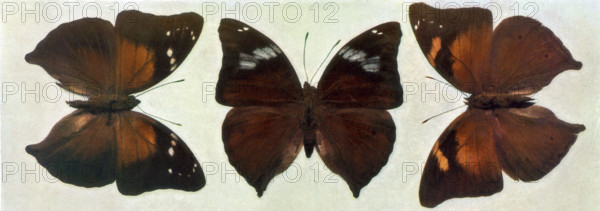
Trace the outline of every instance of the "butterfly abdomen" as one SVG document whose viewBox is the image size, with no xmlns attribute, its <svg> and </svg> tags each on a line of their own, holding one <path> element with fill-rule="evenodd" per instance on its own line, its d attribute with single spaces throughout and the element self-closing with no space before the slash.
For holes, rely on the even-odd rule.
<svg viewBox="0 0 600 211">
<path fill-rule="evenodd" d="M 67 104 L 74 108 L 83 109 L 89 111 L 93 113 L 104 112 L 112 112 L 123 111 L 132 109 L 141 102 L 132 96 L 122 97 L 115 97 L 99 96 L 97 97 L 93 97 L 86 101 L 77 100 L 73 101 L 68 101 Z"/>
</svg>

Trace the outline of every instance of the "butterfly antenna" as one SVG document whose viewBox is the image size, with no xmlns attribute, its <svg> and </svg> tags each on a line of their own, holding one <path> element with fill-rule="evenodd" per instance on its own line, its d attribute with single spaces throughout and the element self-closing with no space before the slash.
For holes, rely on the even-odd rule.
<svg viewBox="0 0 600 211">
<path fill-rule="evenodd" d="M 180 82 L 182 82 L 186 79 L 180 79 L 180 80 L 169 82 L 155 87 L 147 90 L 137 95 L 135 95 L 136 98 L 148 92 L 161 87 L 167 85 Z"/>
<path fill-rule="evenodd" d="M 306 78 L 306 80 L 308 80 L 308 76 L 306 66 L 306 55 L 305 57 L 306 51 L 307 39 L 309 35 L 309 32 L 307 32 L 305 36 L 304 44 L 303 57 L 303 65 Z"/>
<path fill-rule="evenodd" d="M 450 112 L 461 108 L 465 106 L 467 106 L 465 105 L 467 104 L 463 105 L 459 107 L 449 110 L 433 116 L 423 121 L 422 124 L 423 124 L 434 118 Z"/>
<path fill-rule="evenodd" d="M 431 79 L 444 84 L 451 87 L 455 87 L 453 86 L 452 85 L 448 83 L 432 77 L 430 76 L 426 76 L 427 79 Z M 458 89 L 456 90 L 460 91 L 463 95 L 464 96 L 466 96 L 466 93 Z"/>
<path fill-rule="evenodd" d="M 171 121 L 165 119 L 151 114 L 146 112 L 138 105 L 137 108 L 145 114 L 154 118 L 159 119 L 163 121 L 168 122 L 170 123 L 178 126 L 183 126 L 179 123 L 178 123 Z"/>
<path fill-rule="evenodd" d="M 309 84 L 313 82 L 312 81 L 324 63 L 330 55 L 334 48 L 339 44 L 341 40 L 338 40 L 333 46 L 330 50 L 325 58 L 322 62 L 317 69 L 317 70 L 313 76 L 311 78 L 309 82 Z"/>
</svg>

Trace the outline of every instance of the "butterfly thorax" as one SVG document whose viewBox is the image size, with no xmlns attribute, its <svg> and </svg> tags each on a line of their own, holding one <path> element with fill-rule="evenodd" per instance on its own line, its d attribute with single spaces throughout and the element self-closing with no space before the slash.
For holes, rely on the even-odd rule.
<svg viewBox="0 0 600 211">
<path fill-rule="evenodd" d="M 316 126 L 317 128 L 316 116 L 314 112 L 317 101 L 316 94 L 317 96 L 317 89 L 309 84 L 308 82 L 305 82 L 302 91 L 303 93 L 304 105 L 306 109 L 304 115 L 303 121 L 301 125 L 305 135 L 304 138 L 304 144 L 306 156 L 310 157 L 313 151 L 314 147 L 316 143 Z"/>
<path fill-rule="evenodd" d="M 135 96 L 129 96 L 101 96 L 91 97 L 89 100 L 85 101 L 80 100 L 70 101 L 67 102 L 71 107 L 80 109 L 84 109 L 94 113 L 101 112 L 114 112 L 127 110 L 131 110 L 141 102 L 134 97 Z"/>
<path fill-rule="evenodd" d="M 481 93 L 483 94 L 472 95 L 468 98 L 466 104 L 472 107 L 482 109 L 507 108 L 518 108 L 527 107 L 533 105 L 532 98 L 522 95 L 500 94 Z"/>
</svg>

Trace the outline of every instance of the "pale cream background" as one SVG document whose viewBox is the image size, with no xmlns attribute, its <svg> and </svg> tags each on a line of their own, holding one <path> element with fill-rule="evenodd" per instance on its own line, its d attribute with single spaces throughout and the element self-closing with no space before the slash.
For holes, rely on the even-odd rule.
<svg viewBox="0 0 600 211">
<path fill-rule="evenodd" d="M 87 189 L 52 180 L 41 166 L 36 167 L 40 181 L 36 183 L 34 174 L 24 175 L 25 181 L 21 181 L 22 169 L 15 175 L 8 175 L 2 185 L 2 208 L 6 210 L 35 209 L 167 209 L 279 209 L 422 209 L 417 198 L 421 172 L 407 172 L 406 166 L 423 165 L 433 144 L 444 129 L 465 108 L 441 116 L 423 125 L 421 121 L 435 114 L 460 106 L 462 102 L 435 101 L 431 94 L 424 103 L 419 93 L 405 96 L 405 103 L 399 108 L 390 110 L 398 129 L 395 147 L 388 163 L 363 191 L 358 199 L 353 198 L 347 184 L 337 176 L 330 178 L 339 182 L 330 183 L 325 181 L 330 172 L 321 170 L 316 183 L 312 166 L 324 167 L 318 155 L 308 159 L 301 153 L 287 173 L 288 182 L 280 174 L 270 185 L 262 198 L 257 197 L 254 189 L 233 171 L 223 150 L 220 127 L 229 108 L 216 103 L 212 94 L 203 102 L 203 83 L 216 83 L 222 55 L 217 29 L 223 11 L 222 2 L 217 1 L 218 13 L 214 15 L 204 14 L 201 1 L 136 2 L 141 11 L 164 15 L 191 11 L 201 14 L 207 21 L 198 42 L 184 63 L 162 83 L 185 78 L 185 82 L 158 89 L 140 97 L 142 108 L 149 113 L 184 124 L 180 127 L 163 122 L 185 140 L 204 167 L 208 184 L 199 192 L 187 192 L 172 190 L 158 190 L 134 197 L 121 195 L 114 184 L 98 188 Z M 515 182 L 504 174 L 504 191 L 489 197 L 450 200 L 438 205 L 438 209 L 536 209 L 541 210 L 594 209 L 600 195 L 600 182 L 596 177 L 600 172 L 599 126 L 600 102 L 598 98 L 600 77 L 597 70 L 599 65 L 598 14 L 600 3 L 591 0 L 574 2 L 535 1 L 538 10 L 534 17 L 553 30 L 584 67 L 579 71 L 568 71 L 558 76 L 550 85 L 534 96 L 542 106 L 549 108 L 564 121 L 583 124 L 587 127 L 558 167 L 536 183 Z M 302 47 L 305 32 L 310 32 L 307 53 L 307 66 L 309 74 L 313 74 L 332 44 L 341 39 L 343 44 L 368 28 L 387 21 L 400 21 L 403 35 L 398 58 L 401 81 L 405 84 L 425 84 L 431 90 L 435 83 L 424 76 L 440 77 L 426 61 L 419 48 L 413 35 L 401 1 L 383 1 L 376 3 L 361 1 L 338 2 L 339 11 L 333 16 L 339 23 L 322 23 L 329 10 L 324 9 L 325 2 L 320 3 L 320 21 L 315 24 L 310 6 L 317 1 L 299 1 L 304 14 L 298 23 L 285 22 L 281 16 L 284 3 L 274 9 L 274 21 L 269 23 L 268 8 L 260 2 L 262 14 L 260 21 L 248 24 L 264 33 L 278 44 L 290 59 L 301 81 L 305 80 L 302 64 Z M 24 151 L 26 145 L 40 142 L 59 119 L 74 110 L 63 102 L 69 98 L 64 90 L 57 103 L 45 101 L 35 102 L 31 94 L 22 102 L 19 95 L 8 96 L 1 105 L 1 140 L 3 165 L 25 165 L 27 169 L 34 169 L 35 159 Z M 55 24 L 42 19 L 37 24 L 30 14 L 23 23 L 18 15 L 8 16 L 0 26 L 0 75 L 3 83 L 25 83 L 29 89 L 36 83 L 43 85 L 56 81 L 41 68 L 24 62 L 24 55 L 33 50 L 36 44 L 61 23 L 69 22 L 69 14 L 77 19 L 82 17 L 83 2 L 70 14 L 67 7 L 58 2 L 62 11 L 61 17 Z M 101 17 L 114 23 L 114 2 L 98 2 L 102 10 Z M 501 19 L 512 16 L 511 3 L 497 3 L 501 7 Z M 521 14 L 529 14 L 523 7 L 528 1 L 519 2 Z M 299 169 L 303 175 L 295 182 L 289 182 L 297 173 Z M 447 95 L 452 96 L 456 91 L 450 87 Z M 27 2 L 28 9 L 34 7 L 34 2 Z M 48 9 L 48 17 L 53 18 L 52 9 Z M 233 2 L 226 2 L 229 9 L 233 8 Z M 55 87 L 48 92 L 54 97 Z M 96 16 L 92 7 L 89 16 Z M 40 2 L 42 9 L 48 2 Z M 127 2 L 118 2 L 121 8 Z M 447 5 L 447 0 L 439 4 Z"/>
</svg>

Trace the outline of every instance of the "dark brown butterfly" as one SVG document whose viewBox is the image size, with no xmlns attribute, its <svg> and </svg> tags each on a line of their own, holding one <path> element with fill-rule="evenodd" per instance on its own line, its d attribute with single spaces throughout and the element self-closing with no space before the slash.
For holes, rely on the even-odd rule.
<svg viewBox="0 0 600 211">
<path fill-rule="evenodd" d="M 189 53 L 199 37 L 203 24 L 203 18 L 193 12 L 170 16 L 157 16 L 136 11 L 125 11 L 118 14 L 114 28 L 110 22 L 96 18 L 85 18 L 61 25 L 49 33 L 25 59 L 28 63 L 40 65 L 53 77 L 59 81 L 59 85 L 69 91 L 88 97 L 88 101 L 71 101 L 66 103 L 77 110 L 60 120 L 52 129 L 49 135 L 40 143 L 26 147 L 26 151 L 37 158 L 38 162 L 52 174 L 63 182 L 85 187 L 97 187 L 106 185 L 116 181 L 119 191 L 126 195 L 135 195 L 156 189 L 171 188 L 192 191 L 200 190 L 205 184 L 205 179 L 200 165 L 190 150 L 180 138 L 164 125 L 145 115 L 130 110 L 140 103 L 132 94 L 142 91 L 158 83 L 172 73 L 183 61 Z"/>
<path fill-rule="evenodd" d="M 562 43 L 550 30 L 534 19 L 519 16 L 505 19 L 492 31 L 492 13 L 488 10 L 479 8 L 437 9 L 422 3 L 410 5 L 410 22 L 417 40 L 428 61 L 447 81 L 460 90 L 471 94 L 467 99 L 468 110 L 453 121 L 441 135 L 432 149 L 423 172 L 419 193 L 421 204 L 427 207 L 433 207 L 448 199 L 458 197 L 488 196 L 500 191 L 503 187 L 502 170 L 515 180 L 532 181 L 540 179 L 554 168 L 561 160 L 575 141 L 578 133 L 585 129 L 584 125 L 566 123 L 557 118 L 550 110 L 533 104 L 528 96 L 549 84 L 556 75 L 568 69 L 580 69 L 582 64 L 572 58 L 570 53 Z"/>
<path fill-rule="evenodd" d="M 306 156 L 310 157 L 315 147 L 327 166 L 347 182 L 355 197 L 359 196 L 360 189 L 367 185 L 386 163 L 392 150 L 395 139 L 395 126 L 390 114 L 385 110 L 399 107 L 402 102 L 402 89 L 400 84 L 396 58 L 401 35 L 399 24 L 395 22 L 384 23 L 366 31 L 350 41 L 332 58 L 316 88 L 305 82 L 303 88 L 289 60 L 276 44 L 260 32 L 245 24 L 231 19 L 222 19 L 219 30 L 223 53 L 222 67 L 217 85 L 216 101 L 221 104 L 234 107 L 227 115 L 222 126 L 222 138 L 230 162 L 243 177 L 256 189 L 258 196 L 262 195 L 271 179 L 289 167 L 304 145 Z"/>
</svg>

